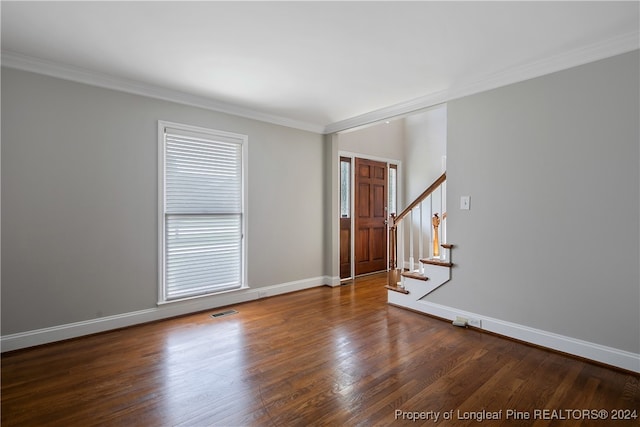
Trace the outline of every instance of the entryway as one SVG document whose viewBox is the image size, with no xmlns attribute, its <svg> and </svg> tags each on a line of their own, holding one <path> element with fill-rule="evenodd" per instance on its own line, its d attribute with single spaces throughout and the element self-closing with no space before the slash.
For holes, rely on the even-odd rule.
<svg viewBox="0 0 640 427">
<path fill-rule="evenodd" d="M 383 271 L 388 268 L 388 232 L 387 225 L 390 212 L 389 200 L 395 213 L 397 188 L 397 165 L 389 162 L 358 157 L 349 157 L 341 156 L 340 161 L 340 270 L 340 278 L 343 279 Z"/>
</svg>

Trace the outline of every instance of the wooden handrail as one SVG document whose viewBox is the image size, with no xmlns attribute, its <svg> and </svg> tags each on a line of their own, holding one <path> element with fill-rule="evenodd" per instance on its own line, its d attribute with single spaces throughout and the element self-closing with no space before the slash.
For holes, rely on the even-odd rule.
<svg viewBox="0 0 640 427">
<path fill-rule="evenodd" d="M 398 243 L 397 226 L 401 220 L 425 199 L 431 195 L 446 179 L 446 171 L 441 176 L 436 179 L 425 191 L 397 216 L 391 213 L 388 234 L 389 232 L 389 254 L 388 258 L 389 264 L 389 286 L 396 287 L 397 284 L 400 278 L 400 273 L 404 270 L 403 263 L 398 269 L 397 248 Z M 446 212 L 442 212 L 442 219 L 446 219 Z"/>
<path fill-rule="evenodd" d="M 419 196 L 406 208 L 397 216 L 394 219 L 394 223 L 396 224 L 400 221 L 414 208 L 425 199 L 439 187 L 446 179 L 446 171 L 441 176 L 436 179 L 423 193 Z"/>
</svg>

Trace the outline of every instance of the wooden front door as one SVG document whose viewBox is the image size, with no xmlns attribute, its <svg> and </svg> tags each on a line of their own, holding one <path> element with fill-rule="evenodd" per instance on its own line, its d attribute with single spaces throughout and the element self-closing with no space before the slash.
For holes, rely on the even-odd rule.
<svg viewBox="0 0 640 427">
<path fill-rule="evenodd" d="M 358 275 L 386 270 L 387 266 L 387 180 L 387 163 L 355 158 L 355 179 L 354 252 L 355 274 Z"/>
</svg>

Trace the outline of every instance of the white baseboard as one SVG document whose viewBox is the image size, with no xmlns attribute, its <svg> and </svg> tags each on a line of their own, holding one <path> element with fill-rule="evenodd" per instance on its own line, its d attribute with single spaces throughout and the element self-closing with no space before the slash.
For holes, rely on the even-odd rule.
<svg viewBox="0 0 640 427">
<path fill-rule="evenodd" d="M 545 331 L 460 310 L 450 307 L 422 300 L 414 301 L 407 299 L 395 301 L 393 294 L 397 294 L 401 299 L 403 295 L 396 292 L 389 292 L 389 302 L 393 304 L 406 307 L 427 314 L 453 321 L 458 316 L 480 320 L 481 324 L 480 329 L 525 342 L 580 357 L 630 371 L 640 373 L 640 354 L 630 352 Z"/>
<path fill-rule="evenodd" d="M 341 285 L 341 280 L 339 276 L 325 276 L 325 284 L 332 287 L 336 287 Z"/>
<path fill-rule="evenodd" d="M 165 319 L 177 316 L 249 301 L 324 285 L 335 286 L 335 278 L 328 276 L 322 276 L 302 280 L 256 288 L 249 288 L 206 297 L 165 304 L 154 308 L 142 310 L 62 325 L 6 335 L 0 337 L 0 351 L 5 352 L 49 343 L 120 328 Z"/>
</svg>

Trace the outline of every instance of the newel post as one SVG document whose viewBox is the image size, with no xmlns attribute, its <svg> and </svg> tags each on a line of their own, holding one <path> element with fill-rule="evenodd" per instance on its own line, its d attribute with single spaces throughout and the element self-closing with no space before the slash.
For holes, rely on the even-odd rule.
<svg viewBox="0 0 640 427">
<path fill-rule="evenodd" d="M 438 258 L 440 254 L 439 253 L 439 245 L 438 230 L 440 223 L 440 219 L 438 215 L 438 213 L 434 213 L 433 216 L 432 220 L 432 224 L 434 229 L 433 236 L 433 256 L 434 258 Z"/>
<path fill-rule="evenodd" d="M 397 236 L 397 229 L 395 219 L 396 217 L 394 213 L 391 213 L 389 221 L 389 269 L 392 270 L 396 269 L 397 263 L 396 259 L 397 253 L 397 242 L 396 244 Z"/>
<path fill-rule="evenodd" d="M 389 264 L 389 285 L 395 286 L 399 280 L 397 269 L 397 234 L 396 213 L 391 213 L 389 220 L 389 258 L 388 256 Z"/>
</svg>

